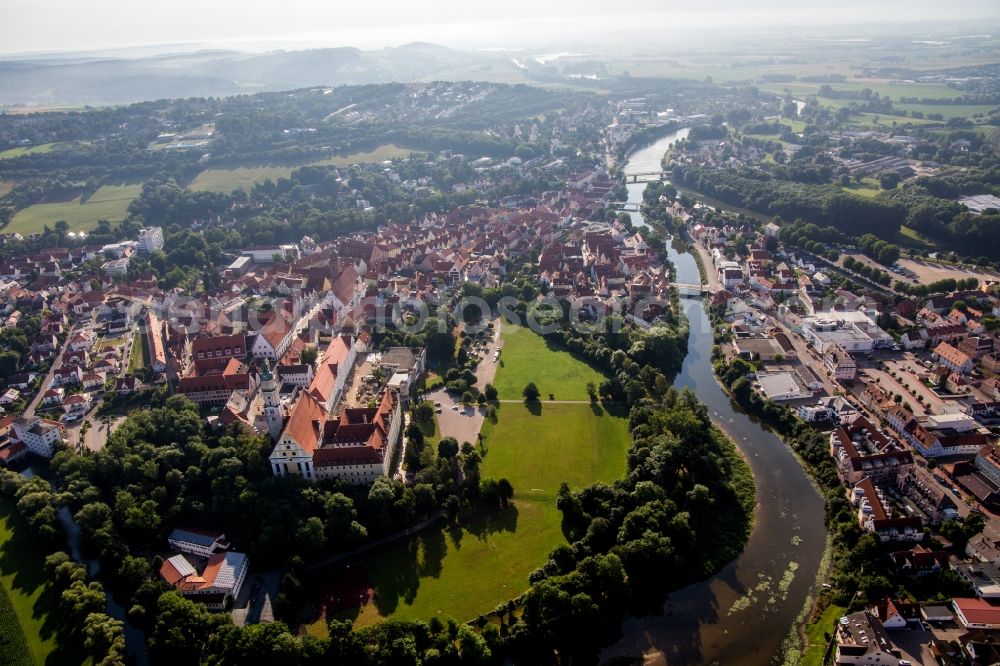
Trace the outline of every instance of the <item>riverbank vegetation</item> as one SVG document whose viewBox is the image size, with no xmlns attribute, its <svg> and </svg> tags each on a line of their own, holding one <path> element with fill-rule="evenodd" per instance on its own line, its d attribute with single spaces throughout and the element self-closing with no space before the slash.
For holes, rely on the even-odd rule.
<svg viewBox="0 0 1000 666">
<path fill-rule="evenodd" d="M 82 663 L 89 659 L 105 666 L 121 666 L 125 663 L 123 624 L 105 614 L 106 600 L 104 589 L 100 583 L 88 579 L 86 568 L 58 550 L 60 533 L 55 527 L 55 512 L 59 502 L 45 480 L 39 477 L 28 479 L 11 470 L 0 470 L 0 615 L 4 628 L 0 635 L 0 662 L 14 666 L 49 663 L 67 664 Z"/>
<path fill-rule="evenodd" d="M 818 593 L 806 633 L 811 641 L 822 635 L 827 643 L 832 630 L 828 616 L 824 615 L 829 607 L 836 606 L 849 612 L 863 605 L 878 602 L 888 595 L 904 599 L 942 601 L 971 592 L 954 571 L 943 572 L 933 585 L 890 568 L 888 555 L 893 545 L 881 544 L 874 534 L 863 531 L 858 524 L 855 510 L 847 500 L 847 489 L 838 476 L 834 462 L 829 453 L 829 432 L 804 422 L 788 407 L 764 399 L 754 391 L 748 376 L 756 368 L 739 357 L 727 363 L 723 357 L 717 357 L 712 363 L 723 386 L 748 413 L 759 418 L 791 447 L 820 488 L 826 506 L 826 523 L 832 546 L 832 557 L 829 578 L 831 587 Z M 983 529 L 982 518 L 973 515 L 963 523 L 947 520 L 940 529 L 957 551 L 962 551 L 966 540 Z M 810 641 L 805 653 L 815 659 L 818 649 Z"/>
</svg>

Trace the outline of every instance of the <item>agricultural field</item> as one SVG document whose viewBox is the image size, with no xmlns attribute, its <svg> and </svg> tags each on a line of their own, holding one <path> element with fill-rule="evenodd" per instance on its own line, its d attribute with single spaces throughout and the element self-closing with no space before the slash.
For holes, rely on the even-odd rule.
<svg viewBox="0 0 1000 666">
<path fill-rule="evenodd" d="M 555 400 L 589 400 L 586 385 L 591 382 L 598 386 L 605 377 L 599 370 L 573 357 L 568 351 L 548 346 L 544 337 L 536 334 L 528 328 L 504 324 L 502 329 L 503 345 L 498 371 L 494 382 L 501 400 L 518 400 L 522 398 L 522 391 L 528 382 L 534 382 L 540 391 L 544 403 L 552 393 Z"/>
<path fill-rule="evenodd" d="M 988 115 L 990 111 L 998 108 L 997 105 L 953 104 L 905 104 L 895 103 L 894 107 L 908 112 L 917 111 L 922 112 L 925 116 L 929 114 L 941 114 L 945 120 L 957 117 L 964 118 L 971 118 L 977 115 Z M 905 119 L 912 121 L 916 122 L 916 119 Z"/>
<path fill-rule="evenodd" d="M 559 484 L 566 480 L 574 489 L 595 481 L 611 481 L 623 475 L 630 438 L 626 417 L 582 404 L 542 404 L 538 411 L 519 404 L 502 404 L 496 424 L 486 423 L 483 430 L 485 454 L 482 470 L 483 478 L 508 478 L 515 490 L 514 506 L 496 515 L 477 518 L 459 528 L 427 531 L 415 539 L 382 550 L 366 558 L 365 566 L 375 593 L 372 601 L 360 609 L 355 623 L 366 626 L 387 617 L 425 620 L 438 616 L 467 621 L 524 592 L 528 586 L 527 575 L 545 561 L 549 552 L 564 539 L 561 529 L 561 515 L 555 505 Z"/>
<path fill-rule="evenodd" d="M 10 192 L 14 188 L 15 184 L 13 181 L 0 181 L 0 197 Z"/>
<path fill-rule="evenodd" d="M 9 159 L 19 157 L 26 155 L 44 153 L 50 152 L 56 144 L 54 143 L 48 143 L 32 146 L 28 146 L 18 147 L 0 151 L 0 159 Z"/>
<path fill-rule="evenodd" d="M 363 163 L 377 163 L 390 160 L 409 157 L 414 151 L 391 144 L 384 144 L 370 151 L 364 151 L 342 156 L 335 156 L 310 163 L 312 165 L 331 165 L 340 167 Z"/>
<path fill-rule="evenodd" d="M 269 179 L 275 181 L 280 178 L 288 178 L 291 174 L 293 166 L 269 165 L 267 166 L 237 167 L 226 169 L 207 169 L 199 174 L 188 186 L 190 190 L 228 193 L 240 189 L 248 192 L 254 183 L 261 182 Z"/>
<path fill-rule="evenodd" d="M 68 223 L 70 231 L 88 231 L 96 228 L 99 220 L 106 219 L 112 222 L 118 222 L 124 219 L 129 205 L 141 192 L 141 185 L 137 184 L 103 185 L 84 202 L 79 195 L 69 201 L 38 203 L 18 211 L 8 225 L 2 229 L 2 233 L 18 233 L 25 235 L 42 232 L 45 226 L 52 228 L 57 221 L 64 220 Z"/>
<path fill-rule="evenodd" d="M 43 564 L 45 555 L 36 545 L 28 527 L 22 521 L 11 504 L 5 501 L 0 503 L 0 627 L 0 663 L 15 666 L 50 663 L 81 663 L 79 656 L 74 660 L 63 654 L 64 648 L 59 643 L 56 632 L 60 621 L 51 611 L 56 601 L 49 597 Z"/>
</svg>

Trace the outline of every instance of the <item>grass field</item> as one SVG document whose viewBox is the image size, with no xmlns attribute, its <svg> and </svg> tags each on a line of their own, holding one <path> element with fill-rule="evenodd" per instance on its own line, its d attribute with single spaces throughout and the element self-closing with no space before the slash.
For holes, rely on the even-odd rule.
<svg viewBox="0 0 1000 666">
<path fill-rule="evenodd" d="M 521 399 L 523 389 L 527 383 L 534 382 L 539 389 L 544 402 L 553 393 L 555 400 L 588 400 L 586 386 L 589 381 L 599 386 L 604 377 L 600 371 L 576 359 L 567 351 L 548 346 L 544 337 L 537 334 L 525 327 L 519 327 L 505 324 L 502 329 L 503 345 L 499 367 L 494 383 L 501 399 Z"/>
<path fill-rule="evenodd" d="M 294 167 L 276 165 L 271 166 L 236 167 L 229 169 L 208 169 L 200 173 L 189 185 L 189 189 L 197 191 L 208 191 L 228 193 L 238 189 L 249 191 L 255 182 L 262 182 L 269 179 L 273 181 L 283 177 L 288 179 Z"/>
<path fill-rule="evenodd" d="M 851 185 L 841 188 L 846 192 L 865 198 L 874 198 L 884 191 L 881 187 L 876 178 L 864 178 L 861 183 L 851 183 Z"/>
<path fill-rule="evenodd" d="M 133 335 L 133 340 L 126 372 L 131 373 L 149 366 L 150 362 L 148 348 L 146 344 L 146 335 L 137 330 Z"/>
<path fill-rule="evenodd" d="M 368 163 L 376 163 L 394 159 L 408 157 L 414 151 L 391 144 L 384 144 L 371 151 L 367 151 L 355 153 L 343 156 L 336 156 L 310 163 L 316 165 L 349 166 L 353 164 Z"/>
<path fill-rule="evenodd" d="M 56 144 L 52 143 L 46 143 L 33 146 L 18 147 L 0 151 L 0 159 L 7 159 L 14 158 L 26 155 L 50 152 Z"/>
<path fill-rule="evenodd" d="M 807 625 L 805 629 L 807 640 L 807 644 L 801 660 L 801 666 L 821 666 L 823 662 L 823 657 L 828 643 L 823 633 L 833 634 L 835 624 L 845 611 L 843 607 L 830 604 L 815 621 Z"/>
<path fill-rule="evenodd" d="M 126 185 L 106 185 L 101 187 L 82 203 L 80 196 L 69 201 L 52 203 L 38 203 L 17 212 L 9 224 L 0 231 L 4 233 L 18 233 L 25 235 L 42 232 L 45 226 L 52 228 L 57 221 L 64 220 L 68 223 L 71 231 L 88 231 L 96 228 L 98 221 L 104 218 L 115 223 L 124 219 L 129 205 L 141 192 L 141 185 L 135 184 Z"/>
<path fill-rule="evenodd" d="M 287 165 L 275 164 L 234 167 L 226 169 L 219 168 L 203 170 L 190 184 L 189 189 L 197 191 L 210 191 L 228 193 L 237 189 L 249 191 L 253 184 L 267 180 L 275 181 L 279 178 L 288 178 L 298 165 Z M 336 166 L 347 166 L 360 163 L 373 163 L 409 156 L 413 151 L 391 144 L 386 144 L 369 151 L 359 152 L 341 156 L 334 156 L 307 163 L 313 166 L 331 165 Z"/>
<path fill-rule="evenodd" d="M 361 610 L 356 622 L 360 625 L 370 624 L 386 617 L 426 620 L 438 615 L 466 621 L 522 593 L 528 588 L 527 575 L 544 562 L 550 550 L 565 540 L 561 531 L 561 515 L 555 505 L 557 490 L 562 480 L 577 488 L 595 481 L 611 481 L 624 475 L 626 455 L 630 440 L 625 417 L 602 410 L 598 416 L 589 405 L 543 403 L 540 410 L 531 411 L 523 405 L 502 405 L 497 424 L 486 423 L 483 430 L 486 452 L 482 468 L 483 478 L 508 478 L 515 490 L 514 506 L 498 515 L 477 518 L 458 529 L 430 531 L 413 540 L 382 550 L 366 559 L 366 567 L 376 593 L 375 599 Z"/>
<path fill-rule="evenodd" d="M 67 655 L 57 639 L 56 630 L 60 620 L 49 612 L 50 606 L 55 601 L 48 599 L 47 580 L 43 567 L 45 553 L 37 547 L 29 530 L 10 503 L 3 501 L 0 505 L 0 627 L 0 663 L 14 666 L 51 663 L 81 663 L 80 655 Z"/>
</svg>

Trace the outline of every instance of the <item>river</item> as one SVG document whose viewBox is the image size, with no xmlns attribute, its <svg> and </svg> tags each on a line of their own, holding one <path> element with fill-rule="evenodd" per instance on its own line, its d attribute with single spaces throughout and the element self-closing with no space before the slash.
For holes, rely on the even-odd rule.
<svg viewBox="0 0 1000 666">
<path fill-rule="evenodd" d="M 735 407 L 716 381 L 710 362 L 713 339 L 709 321 L 700 300 L 682 299 L 690 324 L 689 350 L 674 386 L 692 389 L 709 410 L 715 422 L 732 438 L 750 465 L 756 483 L 757 503 L 753 531 L 742 554 L 711 579 L 689 586 L 670 595 L 661 616 L 626 618 L 621 639 L 602 653 L 603 660 L 622 655 L 646 655 L 645 664 L 739 664 L 743 666 L 767 665 L 780 658 L 782 643 L 813 592 L 826 538 L 823 501 L 795 456 L 781 440 Z M 684 129 L 632 154 L 624 173 L 649 171 L 659 167 L 659 160 L 670 144 L 687 134 Z M 676 266 L 678 282 L 701 282 L 693 256 L 670 249 L 670 257 Z M 643 184 L 629 185 L 629 202 L 641 202 Z"/>
<path fill-rule="evenodd" d="M 148 666 L 149 662 L 144 632 L 132 626 L 127 617 L 126 609 L 117 603 L 112 593 L 105 588 L 106 596 L 106 614 L 122 622 L 126 648 L 126 655 L 135 666 Z M 86 565 L 89 577 L 94 578 L 98 576 L 100 569 L 100 563 L 95 559 L 89 559 L 84 557 L 81 545 L 81 530 L 67 507 L 63 507 L 55 514 L 65 533 L 68 553 L 73 560 Z M 38 472 L 33 465 L 28 465 L 21 473 L 30 478 Z"/>
</svg>

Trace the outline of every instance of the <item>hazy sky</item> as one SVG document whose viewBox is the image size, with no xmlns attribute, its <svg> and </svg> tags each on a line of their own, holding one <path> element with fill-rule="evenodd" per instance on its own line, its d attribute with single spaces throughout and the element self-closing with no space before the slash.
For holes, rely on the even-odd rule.
<svg viewBox="0 0 1000 666">
<path fill-rule="evenodd" d="M 715 26 L 771 26 L 898 23 L 926 20 L 954 21 L 958 18 L 984 20 L 980 29 L 1000 27 L 1000 0 L 753 0 L 650 0 L 636 4 L 614 3 L 600 0 L 376 0 L 368 2 L 325 0 L 0 0 L 0 53 L 92 50 L 141 45 L 189 43 L 258 49 L 282 46 L 351 46 L 374 48 L 421 40 L 462 47 L 534 43 L 583 35 L 598 40 L 607 30 L 619 37 L 629 24 L 671 33 L 689 34 L 692 28 Z"/>
</svg>

